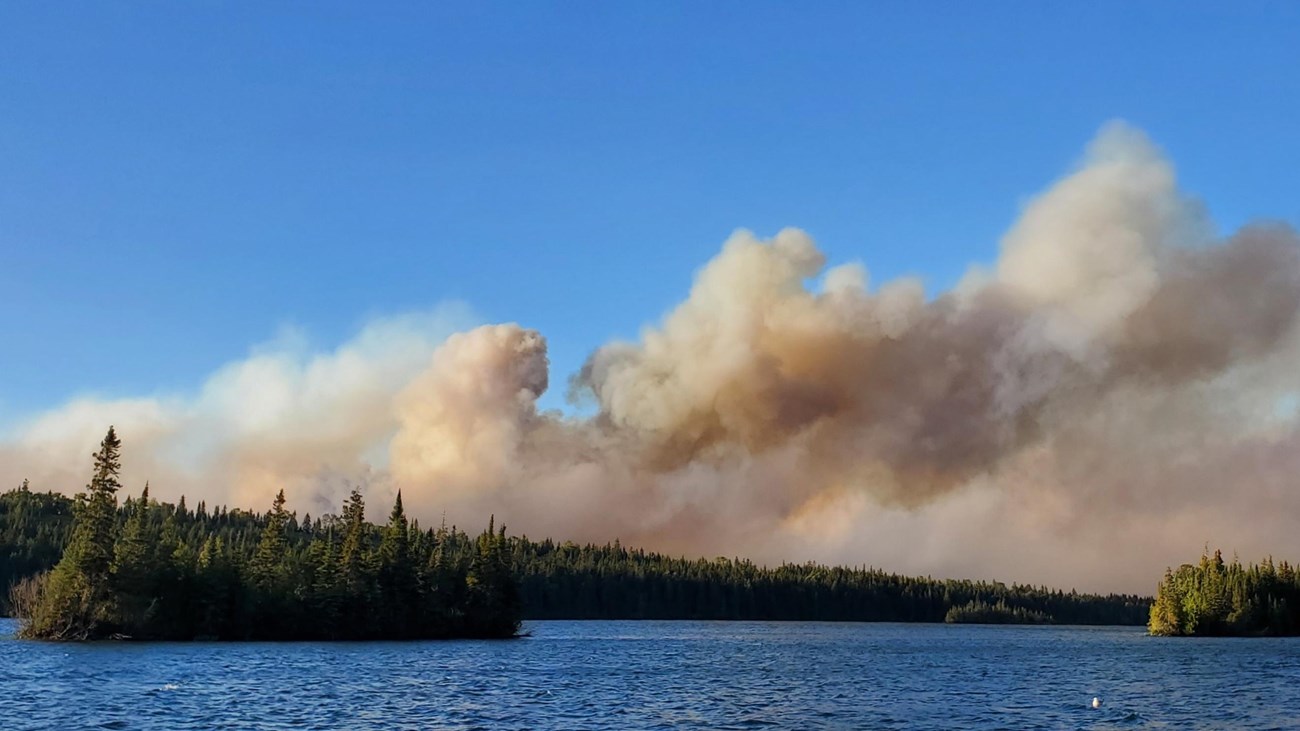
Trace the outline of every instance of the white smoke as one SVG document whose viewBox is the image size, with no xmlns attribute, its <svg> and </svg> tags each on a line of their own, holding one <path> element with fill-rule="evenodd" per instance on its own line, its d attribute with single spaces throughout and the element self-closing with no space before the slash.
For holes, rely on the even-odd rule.
<svg viewBox="0 0 1300 731">
<path fill-rule="evenodd" d="M 28 477 L 35 488 L 75 492 L 88 481 L 89 456 L 111 423 L 124 438 L 124 478 L 128 489 L 134 493 L 149 479 L 153 495 L 172 500 L 181 497 L 262 510 L 277 490 L 284 488 L 299 509 L 313 512 L 336 511 L 349 485 L 386 481 L 387 445 L 399 426 L 391 405 L 395 394 L 424 368 L 435 349 L 450 333 L 473 323 L 473 315 L 462 305 L 449 304 L 429 312 L 375 319 L 332 353 L 310 353 L 293 333 L 257 348 L 245 359 L 227 364 L 209 377 L 197 393 L 126 399 L 81 397 L 19 425 L 0 447 L 0 484 L 15 484 Z"/>
</svg>

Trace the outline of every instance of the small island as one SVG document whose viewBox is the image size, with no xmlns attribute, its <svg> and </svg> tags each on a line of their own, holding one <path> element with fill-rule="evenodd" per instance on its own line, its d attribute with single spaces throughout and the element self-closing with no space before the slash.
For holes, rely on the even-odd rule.
<svg viewBox="0 0 1300 731">
<path fill-rule="evenodd" d="M 1052 617 L 1043 612 L 1022 607 L 1009 605 L 1003 600 L 991 603 L 976 599 L 962 605 L 951 607 L 945 615 L 944 622 L 951 624 L 1049 624 L 1053 622 Z"/>
<path fill-rule="evenodd" d="M 1167 570 L 1159 585 L 1148 623 L 1149 634 L 1160 636 L 1291 636 L 1300 634 L 1300 575 L 1285 561 L 1275 564 L 1270 557 L 1258 564 L 1242 565 L 1237 559 L 1227 564 L 1217 549 L 1211 558 L 1207 550 L 1196 565 L 1184 564 L 1176 570 Z"/>
</svg>

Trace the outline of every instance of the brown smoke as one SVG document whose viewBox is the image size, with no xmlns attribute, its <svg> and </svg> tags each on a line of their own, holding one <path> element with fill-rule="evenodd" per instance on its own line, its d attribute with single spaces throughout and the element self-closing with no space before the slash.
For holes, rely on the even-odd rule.
<svg viewBox="0 0 1300 731">
<path fill-rule="evenodd" d="M 1140 133 L 1118 124 L 1103 130 L 1080 167 L 1030 203 L 1004 239 L 998 263 L 932 300 L 910 279 L 870 288 L 865 268 L 852 264 L 831 269 L 806 233 L 788 228 L 767 242 L 738 231 L 697 275 L 688 298 L 636 341 L 597 348 L 570 385 L 597 410 L 589 419 L 538 412 L 536 402 L 549 383 L 543 336 L 516 325 L 490 325 L 452 336 L 418 369 L 398 369 L 381 387 L 363 379 L 320 418 L 332 424 L 353 411 L 370 414 L 358 428 L 304 439 L 291 433 L 227 449 L 268 468 L 226 476 L 259 492 L 294 480 L 309 492 L 343 479 L 365 481 L 384 495 L 399 487 L 419 515 L 472 522 L 493 511 L 515 530 L 578 540 L 613 540 L 696 554 L 741 554 L 768 561 L 820 559 L 942 575 L 980 575 L 1097 589 L 1148 590 L 1165 564 L 1182 562 L 1209 541 L 1254 557 L 1268 552 L 1300 558 L 1300 444 L 1296 430 L 1300 242 L 1288 227 L 1260 225 L 1218 240 L 1201 206 L 1179 193 L 1172 168 Z M 142 401 L 158 432 L 175 435 L 174 410 Z"/>
</svg>

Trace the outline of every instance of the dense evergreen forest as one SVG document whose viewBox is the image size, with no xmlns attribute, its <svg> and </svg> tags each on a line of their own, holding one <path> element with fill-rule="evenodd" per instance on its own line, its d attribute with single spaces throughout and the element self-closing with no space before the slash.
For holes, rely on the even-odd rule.
<svg viewBox="0 0 1300 731">
<path fill-rule="evenodd" d="M 20 635 L 36 639 L 73 640 L 116 638 L 149 639 L 393 639 L 516 636 L 521 606 L 517 582 L 507 560 L 505 529 L 490 528 L 474 540 L 456 530 L 423 531 L 405 517 L 400 492 L 384 527 L 365 522 L 363 497 L 354 491 L 339 516 L 324 521 L 298 520 L 286 510 L 282 490 L 267 513 L 255 515 L 222 509 L 210 514 L 203 504 L 195 511 L 150 500 L 147 484 L 139 498 L 117 505 L 120 442 L 111 428 L 94 457 L 93 479 L 77 500 L 32 492 L 26 484 L 0 502 L 4 567 L 10 581 L 23 574 L 10 593 L 11 610 L 25 620 Z M 63 540 L 60 558 L 48 573 L 39 573 L 60 550 L 55 540 Z"/>
<path fill-rule="evenodd" d="M 1023 585 L 908 577 L 873 569 L 790 563 L 769 569 L 741 559 L 687 559 L 610 544 L 581 546 L 507 536 L 493 529 L 475 538 L 453 528 L 426 529 L 405 520 L 399 500 L 386 527 L 364 522 L 362 496 L 354 493 L 340 515 L 302 516 L 287 511 L 279 499 L 268 513 L 157 502 L 143 495 L 101 512 L 99 541 L 113 548 L 99 553 L 97 573 L 116 578 L 124 593 L 112 617 L 92 618 L 98 631 L 140 637 L 378 637 L 398 626 L 400 636 L 498 635 L 518 626 L 510 622 L 519 613 L 530 619 L 705 619 L 1102 624 L 1143 624 L 1151 601 L 1132 595 L 1096 596 Z M 95 497 L 74 500 L 58 494 L 36 492 L 26 485 L 0 496 L 0 588 L 17 584 L 15 596 L 32 605 L 35 586 L 23 580 L 49 570 L 66 554 L 81 556 L 72 515 L 90 510 Z M 395 602 L 413 610 L 395 622 Z M 435 622 L 437 631 L 419 625 L 423 621 Z"/>
<path fill-rule="evenodd" d="M 1151 600 L 1134 595 L 1089 595 L 1037 587 L 993 582 L 909 577 L 869 568 L 830 567 L 816 564 L 786 564 L 770 569 L 745 560 L 723 558 L 694 560 L 623 548 L 620 544 L 579 546 L 510 538 L 511 559 L 521 579 L 526 619 L 703 619 L 937 622 L 949 621 L 949 610 L 979 604 L 1005 608 L 1014 620 L 1031 623 L 1143 625 Z M 1001 616 L 989 621 L 1004 623 L 1008 618 Z"/>
<path fill-rule="evenodd" d="M 1285 560 L 1275 565 L 1270 557 L 1259 564 L 1242 565 L 1237 559 L 1227 564 L 1218 550 L 1210 557 L 1207 551 L 1196 565 L 1185 564 L 1175 571 L 1168 569 L 1158 587 L 1156 598 L 1150 610 L 1148 628 L 1151 634 L 1169 636 L 1197 636 L 1300 635 L 1300 574 Z"/>
</svg>

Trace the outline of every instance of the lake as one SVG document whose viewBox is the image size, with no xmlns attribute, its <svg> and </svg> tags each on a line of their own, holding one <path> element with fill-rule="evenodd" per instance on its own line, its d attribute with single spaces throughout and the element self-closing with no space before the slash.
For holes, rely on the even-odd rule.
<svg viewBox="0 0 1300 731">
<path fill-rule="evenodd" d="M 969 729 L 1300 728 L 1300 639 L 1164 639 L 1147 637 L 1140 628 L 798 623 L 559 621 L 526 623 L 533 636 L 522 640 L 390 643 L 142 644 L 109 643 L 77 645 L 19 642 L 11 638 L 16 622 L 0 619 L 0 727 L 5 730 L 98 728 L 173 731 L 184 729 Z M 1100 710 L 1089 706 L 1094 695 L 1103 700 Z"/>
</svg>

